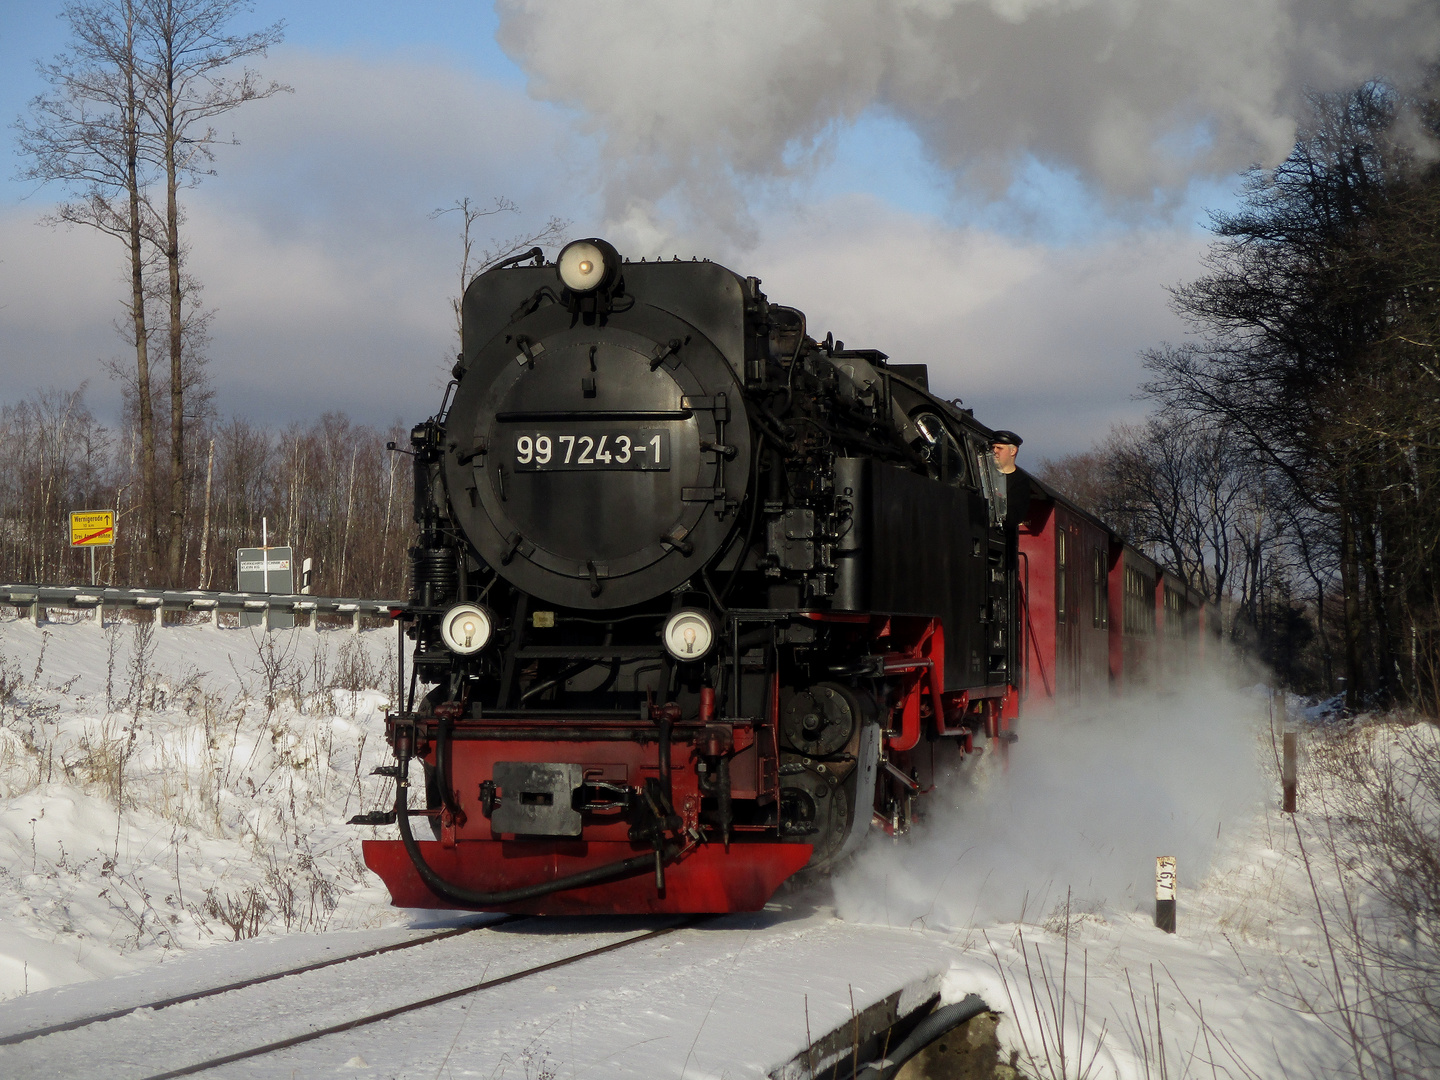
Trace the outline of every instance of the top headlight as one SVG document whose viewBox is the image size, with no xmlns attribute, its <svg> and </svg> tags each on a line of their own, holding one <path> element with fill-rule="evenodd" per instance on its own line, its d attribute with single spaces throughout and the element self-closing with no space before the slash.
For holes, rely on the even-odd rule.
<svg viewBox="0 0 1440 1080">
<path fill-rule="evenodd" d="M 592 292 L 609 283 L 615 276 L 618 269 L 619 257 L 615 249 L 604 241 L 593 238 L 571 242 L 561 251 L 557 261 L 558 273 L 565 286 L 574 293 L 581 294 Z"/>
</svg>

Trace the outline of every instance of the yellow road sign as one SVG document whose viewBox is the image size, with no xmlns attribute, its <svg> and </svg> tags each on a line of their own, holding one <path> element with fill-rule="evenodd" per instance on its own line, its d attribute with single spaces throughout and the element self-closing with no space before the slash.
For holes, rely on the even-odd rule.
<svg viewBox="0 0 1440 1080">
<path fill-rule="evenodd" d="M 112 546 L 114 542 L 114 511 L 99 511 L 97 512 L 74 512 L 70 513 L 71 546 Z"/>
</svg>

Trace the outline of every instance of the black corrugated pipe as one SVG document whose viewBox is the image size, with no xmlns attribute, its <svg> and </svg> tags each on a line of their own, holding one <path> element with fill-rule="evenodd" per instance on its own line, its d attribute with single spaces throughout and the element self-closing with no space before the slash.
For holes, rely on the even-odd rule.
<svg viewBox="0 0 1440 1080">
<path fill-rule="evenodd" d="M 718 760 L 718 779 L 717 784 L 718 814 L 725 851 L 729 852 L 733 816 L 730 759 L 727 753 L 722 753 Z"/>
<path fill-rule="evenodd" d="M 905 1040 L 891 1050 L 885 1058 L 862 1066 L 853 1080 L 892 1080 L 904 1065 L 929 1044 L 955 1028 L 989 1009 L 988 1005 L 978 995 L 970 994 L 960 1002 L 940 1008 L 922 1020 Z"/>
<path fill-rule="evenodd" d="M 656 864 L 656 853 L 649 853 L 604 866 L 594 868 L 566 877 L 519 888 L 487 893 L 468 889 L 445 880 L 427 864 L 410 828 L 407 797 L 408 785 L 401 783 L 397 785 L 396 806 L 397 822 L 405 848 L 421 878 L 430 890 L 443 899 L 462 906 L 482 908 L 535 899 L 561 891 L 593 885 L 619 877 L 650 871 Z"/>
<path fill-rule="evenodd" d="M 658 755 L 658 777 L 667 805 L 667 809 L 673 806 L 672 765 L 671 759 L 672 723 L 667 717 L 659 720 Z"/>
</svg>

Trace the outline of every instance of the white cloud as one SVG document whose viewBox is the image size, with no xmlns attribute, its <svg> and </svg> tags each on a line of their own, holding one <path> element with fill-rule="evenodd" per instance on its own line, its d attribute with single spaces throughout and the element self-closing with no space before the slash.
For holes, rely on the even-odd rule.
<svg viewBox="0 0 1440 1080">
<path fill-rule="evenodd" d="M 576 216 L 585 209 L 587 149 L 553 112 L 516 91 L 419 55 L 370 61 L 282 48 L 264 66 L 265 74 L 293 85 L 296 92 L 249 105 L 223 119 L 242 144 L 217 152 L 217 174 L 184 194 L 192 270 L 204 286 L 204 301 L 215 310 L 210 371 L 220 409 L 270 423 L 310 417 L 332 407 L 374 422 L 420 418 L 436 408 L 455 346 L 449 299 L 458 290 L 458 221 L 428 219 L 429 212 L 468 194 L 483 202 L 503 193 L 526 212 L 491 219 L 499 236 L 512 235 L 554 214 Z M 4 213 L 0 231 L 0 400 L 13 400 L 43 385 L 95 380 L 91 402 L 111 419 L 118 413 L 118 394 L 94 362 L 99 357 L 128 357 L 126 343 L 111 329 L 124 295 L 122 247 L 95 234 L 41 229 L 33 223 L 50 208 L 38 198 Z"/>
<path fill-rule="evenodd" d="M 0 212 L 0 401 L 10 402 L 44 386 L 71 388 L 90 378 L 95 389 L 92 399 L 106 400 L 105 377 L 97 361 L 118 354 L 121 343 L 112 324 L 125 313 L 120 302 L 128 283 L 120 275 L 120 243 L 84 229 L 46 228 L 36 222 L 50 207 L 39 203 L 24 203 Z"/>
</svg>

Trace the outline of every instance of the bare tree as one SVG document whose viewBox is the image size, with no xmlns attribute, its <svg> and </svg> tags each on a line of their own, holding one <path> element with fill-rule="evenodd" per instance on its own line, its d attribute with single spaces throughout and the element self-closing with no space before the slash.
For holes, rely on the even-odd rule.
<svg viewBox="0 0 1440 1080">
<path fill-rule="evenodd" d="M 37 67 L 52 91 L 31 101 L 29 120 L 20 120 L 19 152 L 29 159 L 19 174 L 22 179 L 59 183 L 76 194 L 76 201 L 62 203 L 47 221 L 90 227 L 121 240 L 125 245 L 130 284 L 127 331 L 135 353 L 135 384 L 141 452 L 141 513 L 147 563 L 152 564 L 158 535 L 156 461 L 146 305 L 147 241 L 154 238 L 156 219 L 148 197 L 157 164 L 141 131 L 143 85 L 138 45 L 140 14 L 136 0 L 100 0 L 68 4 L 62 11 L 71 29 L 72 48 Z"/>
<path fill-rule="evenodd" d="M 464 294 L 473 280 L 490 268 L 524 254 L 536 247 L 544 248 L 562 244 L 571 222 L 552 215 L 541 229 L 532 233 L 521 232 L 504 239 L 491 238 L 485 247 L 476 253 L 475 225 L 482 219 L 504 214 L 521 214 L 519 206 L 504 196 L 497 196 L 489 206 L 482 206 L 467 196 L 448 207 L 435 209 L 430 215 L 432 221 L 450 213 L 459 213 L 462 220 L 461 240 L 462 252 L 459 277 L 460 283 L 459 294 L 451 299 L 458 337 L 462 335 L 462 306 Z"/>
<path fill-rule="evenodd" d="M 210 172 L 214 146 L 224 142 L 209 121 L 242 104 L 289 88 L 261 81 L 248 68 L 232 79 L 224 71 L 235 63 L 264 52 L 281 39 L 281 23 L 252 34 L 230 34 L 227 23 L 249 6 L 241 0 L 78 0 L 63 9 L 71 31 L 70 49 L 38 67 L 52 91 L 33 100 L 28 118 L 20 121 L 21 178 L 62 183 L 77 198 L 61 205 L 48 221 L 92 227 L 124 241 L 130 282 L 125 332 L 136 354 L 134 379 L 125 378 L 139 432 L 140 497 L 143 567 L 131 567 L 146 581 L 164 564 L 164 577 L 175 583 L 182 573 L 187 486 L 185 433 L 187 389 L 204 396 L 202 364 L 208 317 L 198 305 L 198 285 L 185 274 L 178 188 Z M 150 362 L 153 327 L 147 313 L 152 305 L 166 307 L 169 371 L 164 387 L 170 406 L 168 499 L 162 499 L 155 409 L 156 381 Z M 164 207 L 158 211 L 151 192 L 164 181 Z M 161 528 L 161 503 L 168 502 L 169 528 Z M 191 401 L 189 416 L 198 414 L 201 401 Z"/>
<path fill-rule="evenodd" d="M 1097 516 L 1103 516 L 1102 508 L 1112 502 L 1108 487 L 1109 477 L 1106 458 L 1102 449 L 1098 446 L 1090 450 L 1055 458 L 1042 458 L 1033 470 L 1038 478 L 1058 491 L 1084 510 Z"/>
<path fill-rule="evenodd" d="M 1280 533 L 1278 515 L 1270 508 L 1276 497 L 1255 457 L 1204 420 L 1161 412 L 1137 424 L 1117 424 L 1092 450 L 1039 463 L 1039 477 L 1146 551 L 1212 600 L 1223 601 L 1238 589 L 1243 610 Z"/>
<path fill-rule="evenodd" d="M 1344 664 L 1350 707 L 1359 707 L 1367 689 L 1390 701 L 1405 696 L 1427 708 L 1440 708 L 1425 673 L 1439 661 L 1440 571 L 1433 504 L 1440 485 L 1440 423 L 1436 419 L 1436 327 L 1440 324 L 1435 227 L 1440 221 L 1440 168 L 1402 140 L 1407 104 L 1392 88 L 1372 81 L 1343 94 L 1313 96 L 1311 113 L 1290 156 L 1277 169 L 1251 172 L 1239 211 L 1215 215 L 1209 274 L 1175 291 L 1176 307 L 1202 334 L 1197 344 L 1149 351 L 1145 363 L 1154 376 L 1146 389 L 1172 412 L 1205 421 L 1265 461 L 1267 476 L 1287 478 L 1291 497 L 1334 521 Z M 1440 132 L 1440 112 L 1432 101 L 1418 111 L 1424 123 Z"/>
<path fill-rule="evenodd" d="M 68 546 L 67 512 L 76 508 L 107 506 L 112 488 L 111 445 L 108 432 L 97 423 L 84 402 L 85 385 L 72 391 L 44 390 L 22 402 L 0 405 L 0 459 L 8 464 L 0 473 L 0 564 L 9 568 L 11 580 L 46 581 L 81 580 L 84 574 L 83 555 Z"/>
<path fill-rule="evenodd" d="M 1215 600 L 1221 600 L 1235 586 L 1235 573 L 1242 551 L 1257 567 L 1264 551 L 1275 540 L 1275 528 L 1268 513 L 1264 475 L 1250 454 L 1215 428 L 1197 420 L 1161 413 L 1138 425 L 1116 426 L 1102 447 L 1109 479 L 1102 512 L 1138 543 L 1158 549 L 1161 559 L 1190 584 Z"/>
<path fill-rule="evenodd" d="M 242 0 L 138 0 L 143 16 L 138 27 L 145 40 L 144 91 L 140 101 L 150 136 L 157 148 L 165 185 L 162 249 L 166 265 L 169 309 L 171 496 L 167 559 L 168 578 L 174 583 L 181 577 L 187 485 L 185 443 L 184 302 L 182 220 L 177 191 L 182 183 L 196 184 L 202 176 L 212 174 L 213 147 L 237 141 L 222 138 L 210 122 L 245 103 L 290 89 L 276 81 L 265 82 L 247 67 L 233 77 L 225 73 L 235 63 L 264 54 L 284 37 L 282 22 L 249 34 L 231 34 L 228 23 L 249 5 Z"/>
</svg>

